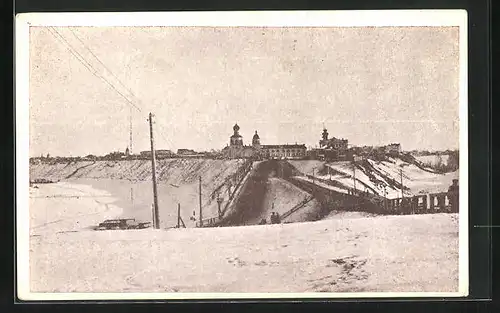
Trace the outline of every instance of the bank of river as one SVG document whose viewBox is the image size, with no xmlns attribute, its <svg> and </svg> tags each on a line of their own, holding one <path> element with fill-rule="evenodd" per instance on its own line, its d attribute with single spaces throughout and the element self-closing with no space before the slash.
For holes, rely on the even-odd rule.
<svg viewBox="0 0 500 313">
<path fill-rule="evenodd" d="M 152 221 L 152 216 L 153 194 L 151 181 L 136 181 L 112 179 L 79 179 L 70 181 L 73 183 L 86 185 L 100 190 L 104 190 L 112 195 L 116 201 L 113 203 L 123 209 L 122 218 L 134 218 L 139 221 Z M 189 218 L 193 216 L 197 218 L 199 214 L 199 201 L 198 184 L 186 184 L 178 186 L 172 184 L 158 183 L 157 187 L 158 193 L 158 203 L 160 215 L 161 227 L 166 228 L 177 225 L 178 204 L 181 204 L 181 216 L 187 227 L 195 227 L 195 222 Z M 204 216 L 210 216 L 215 213 L 212 207 L 204 205 Z M 208 196 L 202 193 L 204 201 Z"/>
<path fill-rule="evenodd" d="M 89 185 L 80 184 L 65 182 L 51 184 L 42 184 L 36 185 L 36 188 L 30 188 L 29 223 L 30 235 L 36 236 L 54 233 L 69 232 L 79 231 L 89 229 L 105 219 L 120 217 L 123 212 L 122 208 L 116 202 L 117 199 L 110 193 L 104 190 L 95 188 Z"/>
</svg>

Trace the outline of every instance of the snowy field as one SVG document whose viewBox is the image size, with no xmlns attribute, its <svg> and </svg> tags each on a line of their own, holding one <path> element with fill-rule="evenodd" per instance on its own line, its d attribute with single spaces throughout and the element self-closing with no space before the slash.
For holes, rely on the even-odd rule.
<svg viewBox="0 0 500 313">
<path fill-rule="evenodd" d="M 119 231 L 92 231 L 84 227 L 98 219 L 113 215 L 103 204 L 93 205 L 96 198 L 83 198 L 85 190 L 79 189 L 72 192 L 81 198 L 68 197 L 63 204 L 58 197 L 32 198 L 30 209 L 32 227 L 30 241 L 31 292 L 425 292 L 458 292 L 458 215 L 444 214 L 401 216 L 345 216 L 315 222 L 273 225 L 199 229 L 141 230 Z M 71 186 L 41 185 L 31 196 L 60 194 L 62 186 L 67 192 Z M 67 221 L 47 224 L 44 232 L 34 232 L 44 223 L 59 220 Z M 76 231 L 60 233 L 61 229 Z M 109 196 L 103 193 L 101 201 Z"/>
<path fill-rule="evenodd" d="M 35 236 L 45 234 L 51 234 L 59 232 L 67 232 L 78 231 L 84 228 L 96 225 L 106 219 L 115 218 L 122 214 L 122 209 L 113 204 L 117 199 L 111 196 L 111 194 L 102 190 L 98 190 L 86 185 L 74 184 L 62 182 L 55 184 L 42 184 L 37 186 L 37 188 L 30 188 L 30 219 L 29 223 L 30 235 Z"/>
</svg>

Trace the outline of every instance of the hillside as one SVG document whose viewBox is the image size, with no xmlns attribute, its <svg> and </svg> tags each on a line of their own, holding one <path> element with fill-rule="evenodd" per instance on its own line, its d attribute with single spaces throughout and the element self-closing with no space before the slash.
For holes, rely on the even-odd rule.
<svg viewBox="0 0 500 313">
<path fill-rule="evenodd" d="M 347 189 L 353 189 L 356 181 L 356 189 L 380 196 L 386 195 L 387 198 L 396 198 L 401 196 L 402 185 L 404 188 L 404 192 L 405 196 L 417 195 L 432 192 L 441 192 L 446 191 L 451 184 L 453 179 L 458 177 L 458 171 L 442 174 L 434 172 L 416 164 L 405 161 L 399 158 L 388 158 L 382 162 L 369 159 L 357 163 L 355 170 L 351 162 L 333 162 L 329 163 L 317 161 L 289 161 L 290 164 L 300 172 L 302 176 L 312 175 L 314 168 L 314 176 L 320 180 L 318 183 L 334 190 L 347 193 Z M 323 182 L 331 182 L 332 186 L 322 183 Z M 403 183 L 401 186 L 401 179 Z"/>
<path fill-rule="evenodd" d="M 151 161 L 145 160 L 121 160 L 119 161 L 76 162 L 64 163 L 38 163 L 30 166 L 30 180 L 43 179 L 54 181 L 66 181 L 83 188 L 91 186 L 98 190 L 106 191 L 115 197 L 115 204 L 123 209 L 123 217 L 149 221 L 152 215 L 151 206 L 153 201 Z M 202 201 L 205 212 L 204 217 L 216 216 L 217 212 L 217 204 L 212 195 L 213 191 L 234 174 L 242 163 L 241 160 L 182 159 L 181 159 L 162 159 L 157 162 L 158 197 L 162 227 L 169 227 L 177 225 L 177 204 L 181 204 L 181 216 L 188 227 L 195 225 L 190 219 L 194 211 L 196 218 L 199 214 L 199 177 L 202 177 Z"/>
<path fill-rule="evenodd" d="M 151 161 L 147 160 L 119 160 L 115 161 L 86 161 L 63 163 L 42 163 L 30 165 L 30 180 L 43 178 L 55 181 L 73 179 L 113 179 L 137 181 L 150 181 L 152 176 L 151 165 Z M 237 169 L 238 165 L 242 161 L 236 160 L 189 159 L 176 158 L 178 159 L 163 159 L 157 160 L 157 181 L 176 185 L 189 184 L 197 181 L 199 175 L 211 182 L 219 182 Z"/>
</svg>

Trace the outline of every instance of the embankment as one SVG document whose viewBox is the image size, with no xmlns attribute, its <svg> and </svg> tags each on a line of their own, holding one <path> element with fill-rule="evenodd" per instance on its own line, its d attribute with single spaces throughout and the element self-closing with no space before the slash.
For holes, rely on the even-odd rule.
<svg viewBox="0 0 500 313">
<path fill-rule="evenodd" d="M 118 160 L 114 161 L 83 161 L 63 163 L 47 162 L 30 165 L 30 179 L 33 180 L 42 178 L 57 181 L 68 179 L 112 179 L 138 181 L 150 181 L 152 176 L 152 169 L 150 160 Z M 175 159 L 163 159 L 157 160 L 157 178 L 159 182 L 164 182 L 176 185 L 189 184 L 197 181 L 198 177 L 202 176 L 206 181 L 211 183 L 222 182 L 224 178 L 235 172 L 241 161 L 237 160 L 188 159 L 177 158 Z"/>
<path fill-rule="evenodd" d="M 152 175 L 151 162 L 147 160 L 119 160 L 115 161 L 79 162 L 58 163 L 51 162 L 30 165 L 30 180 L 45 179 L 53 181 L 64 181 L 86 185 L 109 192 L 116 198 L 116 204 L 124 209 L 123 217 L 141 220 L 151 220 L 152 213 L 151 208 L 153 200 L 151 180 Z M 157 163 L 158 197 L 162 227 L 171 227 L 177 225 L 177 205 L 181 204 L 181 216 L 188 227 L 194 226 L 194 222 L 189 219 L 194 215 L 196 219 L 199 212 L 199 180 L 201 176 L 202 196 L 202 202 L 205 217 L 217 215 L 217 204 L 212 192 L 228 181 L 238 170 L 243 164 L 242 160 L 183 159 L 178 159 L 160 159 Z"/>
</svg>

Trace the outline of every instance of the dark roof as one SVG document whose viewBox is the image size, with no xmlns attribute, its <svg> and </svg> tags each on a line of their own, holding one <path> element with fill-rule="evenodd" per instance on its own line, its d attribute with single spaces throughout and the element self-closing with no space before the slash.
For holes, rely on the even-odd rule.
<svg viewBox="0 0 500 313">
<path fill-rule="evenodd" d="M 184 149 L 180 148 L 182 149 L 178 149 L 177 153 L 179 154 L 182 153 L 196 153 L 194 150 L 190 149 Z"/>
<path fill-rule="evenodd" d="M 266 149 L 277 149 L 284 148 L 291 149 L 295 148 L 306 149 L 306 145 L 304 144 L 283 144 L 281 145 L 263 145 L 262 148 Z"/>
</svg>

